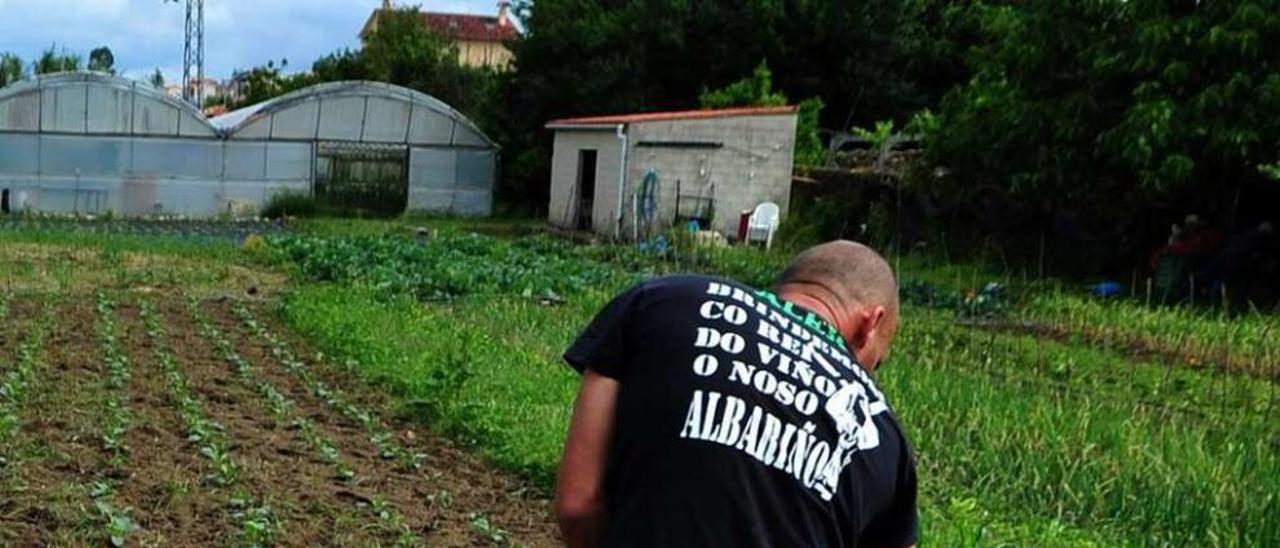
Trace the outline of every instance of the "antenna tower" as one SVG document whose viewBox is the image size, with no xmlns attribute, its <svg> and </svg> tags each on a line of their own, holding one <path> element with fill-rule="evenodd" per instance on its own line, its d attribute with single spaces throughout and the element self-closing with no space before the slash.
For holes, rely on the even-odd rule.
<svg viewBox="0 0 1280 548">
<path fill-rule="evenodd" d="M 204 13 L 203 8 L 204 0 L 185 0 L 185 30 L 182 95 L 183 99 L 199 108 L 203 108 L 204 94 Z M 193 90 L 192 81 L 193 71 L 196 83 Z"/>
</svg>

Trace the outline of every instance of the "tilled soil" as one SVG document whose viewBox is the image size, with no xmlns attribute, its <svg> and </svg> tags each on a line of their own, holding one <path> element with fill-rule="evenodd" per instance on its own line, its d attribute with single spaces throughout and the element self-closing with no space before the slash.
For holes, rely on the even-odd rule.
<svg viewBox="0 0 1280 548">
<path fill-rule="evenodd" d="M 477 546 L 501 544 L 544 546 L 558 545 L 547 501 L 517 478 L 493 469 L 442 438 L 388 416 L 383 398 L 324 364 L 307 362 L 309 370 L 349 401 L 379 414 L 400 445 L 426 456 L 418 469 L 384 457 L 363 424 L 347 418 L 314 394 L 272 354 L 270 347 L 241 324 L 226 301 L 203 301 L 200 309 L 252 366 L 249 374 L 240 373 L 202 333 L 185 300 L 178 293 L 118 294 L 117 331 L 132 374 L 126 389 L 131 422 L 125 438 L 130 450 L 124 463 L 114 466 L 101 441 L 106 373 L 92 295 L 68 296 L 56 302 L 34 391 L 41 395 L 20 408 L 22 425 L 11 461 L 0 473 L 0 545 L 26 546 L 107 544 L 106 524 L 89 494 L 100 481 L 115 485 L 114 505 L 127 509 L 139 528 L 127 538 L 130 546 L 244 546 L 244 507 L 268 507 L 275 525 L 274 543 L 285 546 L 387 546 L 412 538 L 416 543 L 437 546 Z M 233 485 L 219 486 L 207 480 L 212 466 L 191 440 L 154 350 L 156 344 L 171 350 L 206 416 L 223 427 L 232 458 L 242 470 Z M 21 339 L 42 312 L 43 302 L 15 300 L 0 346 L 0 376 L 13 366 Z M 337 449 L 339 460 L 355 477 L 341 477 L 293 422 L 305 417 Z M 260 389 L 266 383 L 293 402 L 286 417 L 277 417 Z M 139 307 L 149 301 L 166 333 L 157 339 L 147 333 Z M 286 337 L 299 356 L 308 356 L 295 337 Z"/>
</svg>

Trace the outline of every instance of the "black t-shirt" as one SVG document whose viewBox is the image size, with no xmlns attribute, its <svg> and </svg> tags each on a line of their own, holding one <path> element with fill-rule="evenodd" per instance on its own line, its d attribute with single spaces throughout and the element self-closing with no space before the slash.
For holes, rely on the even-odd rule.
<svg viewBox="0 0 1280 548">
<path fill-rule="evenodd" d="M 902 547 L 917 542 L 916 480 L 912 450 L 883 396 L 830 325 L 810 311 L 764 292 L 725 280 L 696 276 L 656 278 L 617 296 L 594 320 L 565 354 L 566 361 L 579 372 L 587 368 L 620 381 L 615 432 L 605 479 L 608 519 L 602 538 L 603 546 L 829 546 Z"/>
</svg>

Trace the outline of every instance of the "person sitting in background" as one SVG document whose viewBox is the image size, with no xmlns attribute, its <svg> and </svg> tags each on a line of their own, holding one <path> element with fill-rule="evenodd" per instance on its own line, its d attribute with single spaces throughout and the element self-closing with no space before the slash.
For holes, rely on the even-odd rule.
<svg viewBox="0 0 1280 548">
<path fill-rule="evenodd" d="M 1205 287 L 1204 283 L 1193 278 L 1209 261 L 1222 244 L 1223 237 L 1220 231 L 1204 222 L 1198 214 L 1188 214 L 1182 224 L 1172 224 L 1169 238 L 1165 246 L 1154 254 L 1151 261 L 1151 266 L 1155 280 L 1156 295 L 1161 302 L 1177 301 L 1190 294 L 1194 286 Z M 1196 293 L 1204 292 L 1198 289 Z"/>
<path fill-rule="evenodd" d="M 1276 243 L 1274 226 L 1269 222 L 1263 222 L 1254 229 L 1241 235 L 1229 243 L 1221 253 L 1208 263 L 1201 275 L 1212 293 L 1211 298 L 1220 298 L 1225 291 L 1234 306 L 1243 306 L 1253 286 L 1257 283 L 1266 266 L 1266 259 L 1274 254 Z"/>
<path fill-rule="evenodd" d="M 1165 250 L 1171 255 L 1187 257 L 1193 267 L 1211 257 L 1222 245 L 1224 238 L 1221 232 L 1201 219 L 1198 215 L 1192 214 L 1185 217 L 1183 226 L 1173 225 L 1172 234 Z"/>
</svg>

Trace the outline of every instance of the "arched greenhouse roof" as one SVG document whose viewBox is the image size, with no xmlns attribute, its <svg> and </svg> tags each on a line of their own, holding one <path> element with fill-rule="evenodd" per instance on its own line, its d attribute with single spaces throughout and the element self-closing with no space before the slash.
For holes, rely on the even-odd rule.
<svg viewBox="0 0 1280 548">
<path fill-rule="evenodd" d="M 89 72 L 67 72 L 44 75 L 15 83 L 0 90 L 0 131 L 108 135 L 129 135 L 199 137 L 218 137 L 217 129 L 194 107 L 155 88 L 150 84 L 103 73 Z"/>
<path fill-rule="evenodd" d="M 344 141 L 351 142 L 496 148 L 496 144 L 465 116 L 445 103 L 429 95 L 407 88 L 384 83 L 363 81 L 345 81 L 315 85 L 213 118 L 210 122 L 230 139 L 266 139 Z"/>
</svg>

